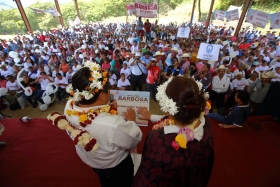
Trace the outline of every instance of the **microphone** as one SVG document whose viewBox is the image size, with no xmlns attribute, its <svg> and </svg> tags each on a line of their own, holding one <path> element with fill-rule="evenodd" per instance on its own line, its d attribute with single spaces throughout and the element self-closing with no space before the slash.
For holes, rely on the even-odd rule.
<svg viewBox="0 0 280 187">
<path fill-rule="evenodd" d="M 112 94 L 110 94 L 110 103 L 114 102 L 114 95 Z"/>
</svg>

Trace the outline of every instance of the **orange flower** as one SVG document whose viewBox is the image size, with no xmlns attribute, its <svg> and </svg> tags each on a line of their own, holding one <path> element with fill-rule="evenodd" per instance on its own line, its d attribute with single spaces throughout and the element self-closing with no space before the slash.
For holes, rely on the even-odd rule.
<svg viewBox="0 0 280 187">
<path fill-rule="evenodd" d="M 116 115 L 117 113 L 117 111 L 115 110 L 110 110 L 110 114 L 112 115 Z"/>
<path fill-rule="evenodd" d="M 74 95 L 74 91 L 73 91 L 69 93 L 72 95 Z"/>
<path fill-rule="evenodd" d="M 87 115 L 84 114 L 79 116 L 80 122 L 84 123 L 88 118 L 87 119 Z"/>
<path fill-rule="evenodd" d="M 98 88 L 96 88 L 93 90 L 97 93 L 99 91 Z"/>
<path fill-rule="evenodd" d="M 107 76 L 107 72 L 105 70 L 103 73 L 102 71 L 102 76 L 105 77 Z"/>
<path fill-rule="evenodd" d="M 93 77 L 89 77 L 89 81 L 93 82 L 92 81 L 95 79 Z"/>
<path fill-rule="evenodd" d="M 86 90 L 90 91 L 88 90 L 92 89 L 88 86 L 86 88 Z"/>
</svg>

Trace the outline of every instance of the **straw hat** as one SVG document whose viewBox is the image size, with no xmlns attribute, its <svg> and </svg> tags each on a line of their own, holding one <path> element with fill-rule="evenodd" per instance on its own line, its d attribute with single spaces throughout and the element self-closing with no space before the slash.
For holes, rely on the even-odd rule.
<svg viewBox="0 0 280 187">
<path fill-rule="evenodd" d="M 269 78 L 273 79 L 271 78 L 276 78 L 278 77 L 274 76 L 274 72 L 270 71 L 266 72 L 263 72 L 261 75 L 262 78 L 266 78 L 271 79 Z"/>
<path fill-rule="evenodd" d="M 175 47 L 170 50 L 177 52 L 178 52 L 178 49 Z"/>
<path fill-rule="evenodd" d="M 190 56 L 190 54 L 189 53 L 185 53 L 180 57 L 185 58 L 189 58 Z"/>
<path fill-rule="evenodd" d="M 222 70 L 226 70 L 227 69 L 224 65 L 220 65 L 217 69 L 216 67 L 216 71 Z"/>
<path fill-rule="evenodd" d="M 158 51 L 152 56 L 154 57 L 163 55 L 164 54 L 159 51 Z"/>
<path fill-rule="evenodd" d="M 6 66 L 6 64 L 2 62 L 0 65 L 0 69 L 1 68 L 4 66 Z"/>
</svg>

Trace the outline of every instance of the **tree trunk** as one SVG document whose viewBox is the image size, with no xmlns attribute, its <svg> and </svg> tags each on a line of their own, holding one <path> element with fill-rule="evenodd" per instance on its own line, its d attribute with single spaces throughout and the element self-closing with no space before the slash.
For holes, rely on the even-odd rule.
<svg viewBox="0 0 280 187">
<path fill-rule="evenodd" d="M 201 20 L 201 0 L 198 0 L 198 22 L 202 21 Z"/>
</svg>

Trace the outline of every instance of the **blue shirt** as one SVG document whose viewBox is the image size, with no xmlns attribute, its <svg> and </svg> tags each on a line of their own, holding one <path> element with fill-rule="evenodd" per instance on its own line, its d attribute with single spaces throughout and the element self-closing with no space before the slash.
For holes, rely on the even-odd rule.
<svg viewBox="0 0 280 187">
<path fill-rule="evenodd" d="M 252 107 L 249 104 L 244 106 L 235 106 L 233 110 L 225 117 L 225 119 L 224 123 L 230 125 L 232 124 L 238 126 L 242 127 L 243 125 L 243 124 L 250 114 L 251 108 Z"/>
<path fill-rule="evenodd" d="M 142 21 L 138 21 L 137 24 L 137 30 L 143 30 L 143 25 L 144 25 Z"/>
</svg>

